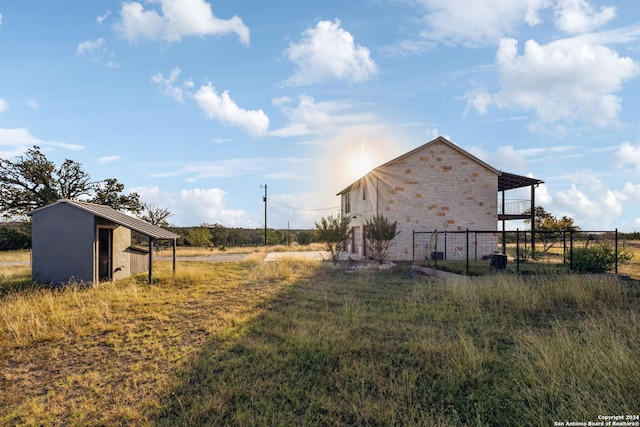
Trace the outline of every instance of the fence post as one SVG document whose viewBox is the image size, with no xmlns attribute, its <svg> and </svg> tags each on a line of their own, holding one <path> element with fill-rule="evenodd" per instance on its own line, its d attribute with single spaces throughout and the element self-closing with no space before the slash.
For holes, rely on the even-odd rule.
<svg viewBox="0 0 640 427">
<path fill-rule="evenodd" d="M 412 235 L 412 254 L 413 264 L 415 264 L 415 230 L 413 230 Z"/>
<path fill-rule="evenodd" d="M 446 260 L 447 258 L 447 232 L 445 229 L 444 234 L 444 247 L 443 256 L 443 260 Z"/>
<path fill-rule="evenodd" d="M 466 275 L 469 276 L 469 230 L 467 227 L 466 232 Z"/>
<path fill-rule="evenodd" d="M 516 271 L 519 272 L 520 259 L 519 242 L 519 228 L 517 228 L 516 231 Z"/>
<path fill-rule="evenodd" d="M 570 242 L 569 259 L 569 263 L 570 269 L 572 272 L 573 268 L 573 238 L 574 230 L 570 230 Z"/>
<path fill-rule="evenodd" d="M 615 232 L 615 273 L 617 276 L 618 272 L 618 230 L 616 227 Z"/>
</svg>

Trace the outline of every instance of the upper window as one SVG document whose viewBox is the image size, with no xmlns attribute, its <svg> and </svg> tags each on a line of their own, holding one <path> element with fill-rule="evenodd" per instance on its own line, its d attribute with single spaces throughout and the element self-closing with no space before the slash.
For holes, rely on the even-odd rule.
<svg viewBox="0 0 640 427">
<path fill-rule="evenodd" d="M 344 195 L 344 210 L 345 214 L 350 213 L 350 193 L 348 193 Z"/>
</svg>

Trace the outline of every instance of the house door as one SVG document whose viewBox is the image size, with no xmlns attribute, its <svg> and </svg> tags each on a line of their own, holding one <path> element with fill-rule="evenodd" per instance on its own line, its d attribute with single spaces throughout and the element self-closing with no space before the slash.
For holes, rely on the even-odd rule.
<svg viewBox="0 0 640 427">
<path fill-rule="evenodd" d="M 360 236 L 359 237 L 360 231 L 360 227 L 352 227 L 351 238 L 351 253 L 357 254 L 358 252 L 358 244 Z"/>
<path fill-rule="evenodd" d="M 108 281 L 112 280 L 112 252 L 113 230 L 110 228 L 98 228 L 98 277 L 99 281 Z"/>
</svg>

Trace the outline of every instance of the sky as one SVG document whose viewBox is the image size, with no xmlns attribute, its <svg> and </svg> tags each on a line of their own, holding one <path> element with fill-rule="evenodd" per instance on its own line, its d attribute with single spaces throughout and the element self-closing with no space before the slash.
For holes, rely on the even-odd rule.
<svg viewBox="0 0 640 427">
<path fill-rule="evenodd" d="M 498 169 L 544 180 L 536 192 L 536 202 L 557 217 L 570 216 L 584 230 L 640 231 L 640 2 L 579 0 L 338 0 L 311 1 L 187 0 L 94 1 L 0 0 L 0 157 L 14 158 L 36 144 L 57 165 L 68 159 L 79 162 L 94 180 L 116 178 L 145 202 L 171 210 L 170 224 L 180 226 L 218 223 L 226 227 L 264 227 L 266 185 L 268 228 L 313 228 L 318 218 L 339 213 L 340 200 L 336 194 L 368 171 L 441 135 Z M 507 193 L 507 199 L 529 199 L 529 188 Z"/>
</svg>

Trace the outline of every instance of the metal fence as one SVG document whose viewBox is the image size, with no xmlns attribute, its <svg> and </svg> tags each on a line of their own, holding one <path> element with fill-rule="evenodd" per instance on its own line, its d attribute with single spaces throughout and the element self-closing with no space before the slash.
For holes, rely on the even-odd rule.
<svg viewBox="0 0 640 427">
<path fill-rule="evenodd" d="M 520 271 L 522 266 L 527 263 L 547 264 L 562 268 L 573 269 L 573 249 L 607 243 L 614 249 L 616 260 L 614 270 L 618 273 L 619 234 L 617 230 L 611 231 L 538 231 L 534 232 L 517 230 L 505 231 L 485 231 L 481 230 L 413 232 L 413 263 L 437 267 L 439 262 L 444 265 L 457 263 L 457 270 L 462 270 L 469 276 L 471 268 L 476 271 L 484 266 L 488 269 L 505 269 L 508 264 L 510 270 Z"/>
</svg>

